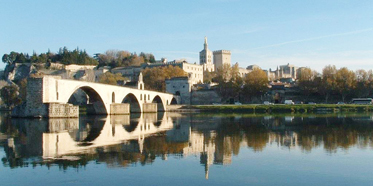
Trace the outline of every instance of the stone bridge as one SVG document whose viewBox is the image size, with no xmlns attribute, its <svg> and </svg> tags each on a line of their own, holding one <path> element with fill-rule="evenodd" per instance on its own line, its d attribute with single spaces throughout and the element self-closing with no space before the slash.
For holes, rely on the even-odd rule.
<svg viewBox="0 0 373 186">
<path fill-rule="evenodd" d="M 147 90 L 144 90 L 144 85 L 141 77 L 141 81 L 136 88 L 132 88 L 98 83 L 62 79 L 58 76 L 45 76 L 37 78 L 28 78 L 26 103 L 15 109 L 12 114 L 13 116 L 24 117 L 79 117 L 79 107 L 68 104 L 71 97 L 76 91 L 81 90 L 85 92 L 87 96 L 87 112 L 90 114 L 102 114 L 106 115 L 125 114 L 136 112 L 140 113 L 147 112 L 153 112 L 166 111 L 169 104 L 178 104 L 178 98 L 171 94 Z"/>
</svg>

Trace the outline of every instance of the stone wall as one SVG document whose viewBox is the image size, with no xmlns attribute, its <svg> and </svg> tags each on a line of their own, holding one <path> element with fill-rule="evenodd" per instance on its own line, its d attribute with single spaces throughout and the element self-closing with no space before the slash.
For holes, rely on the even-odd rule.
<svg viewBox="0 0 373 186">
<path fill-rule="evenodd" d="M 190 79 L 187 77 L 174 77 L 176 78 L 168 79 L 166 81 L 166 92 L 169 93 L 180 96 L 180 102 L 177 103 L 182 104 L 190 104 L 190 95 L 192 83 Z"/>
<path fill-rule="evenodd" d="M 47 104 L 46 103 L 48 110 L 48 118 L 70 118 L 79 117 L 79 106 L 75 106 L 71 104 L 70 104 L 51 103 Z"/>
<path fill-rule="evenodd" d="M 221 102 L 221 98 L 217 93 L 216 91 L 212 90 L 200 90 L 198 91 L 193 91 L 191 95 L 191 104 L 194 105 L 204 105 L 208 104 L 219 103 Z"/>
</svg>

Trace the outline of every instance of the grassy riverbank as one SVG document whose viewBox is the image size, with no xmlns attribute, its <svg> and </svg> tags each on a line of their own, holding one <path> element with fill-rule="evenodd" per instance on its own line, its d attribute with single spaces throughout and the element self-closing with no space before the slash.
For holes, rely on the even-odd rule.
<svg viewBox="0 0 373 186">
<path fill-rule="evenodd" d="M 301 105 L 201 105 L 191 106 L 190 109 L 197 109 L 203 112 L 211 112 L 228 113 L 232 112 L 237 113 L 305 113 L 326 112 L 364 112 L 373 111 L 373 105 L 355 105 L 351 104 L 343 105 L 327 104 L 323 104 L 311 105 L 303 104 Z"/>
</svg>

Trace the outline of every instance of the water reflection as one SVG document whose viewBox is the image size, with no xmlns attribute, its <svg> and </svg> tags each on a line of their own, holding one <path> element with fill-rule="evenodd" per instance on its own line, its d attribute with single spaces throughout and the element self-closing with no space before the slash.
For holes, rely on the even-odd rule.
<svg viewBox="0 0 373 186">
<path fill-rule="evenodd" d="M 160 113 L 158 114 L 141 114 L 128 116 L 87 117 L 78 119 L 51 119 L 47 120 L 11 119 L 5 116 L 1 116 L 0 135 L 0 141 L 7 157 L 2 157 L 3 165 L 12 168 L 33 165 L 49 166 L 57 165 L 64 169 L 71 167 L 79 167 L 84 166 L 89 162 L 105 163 L 110 167 L 124 167 L 138 164 L 145 165 L 154 162 L 157 156 L 166 161 L 169 156 L 181 157 L 196 156 L 200 158 L 200 163 L 204 166 L 206 179 L 208 178 L 210 166 L 214 164 L 221 165 L 231 165 L 233 156 L 239 154 L 241 148 L 249 148 L 256 152 L 261 152 L 268 146 L 310 153 L 313 148 L 323 147 L 326 153 L 335 153 L 340 149 L 347 150 L 351 147 L 366 148 L 372 148 L 372 127 L 373 121 L 371 115 L 354 115 L 346 116 L 342 115 L 296 116 L 250 116 L 184 115 L 173 113 Z"/>
</svg>

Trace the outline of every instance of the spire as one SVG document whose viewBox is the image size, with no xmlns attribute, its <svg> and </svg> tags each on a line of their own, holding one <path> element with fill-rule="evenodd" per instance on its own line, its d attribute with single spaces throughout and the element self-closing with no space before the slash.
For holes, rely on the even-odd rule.
<svg viewBox="0 0 373 186">
<path fill-rule="evenodd" d="M 208 45 L 207 41 L 207 37 L 205 35 L 204 42 L 204 49 L 207 50 Z"/>
</svg>

